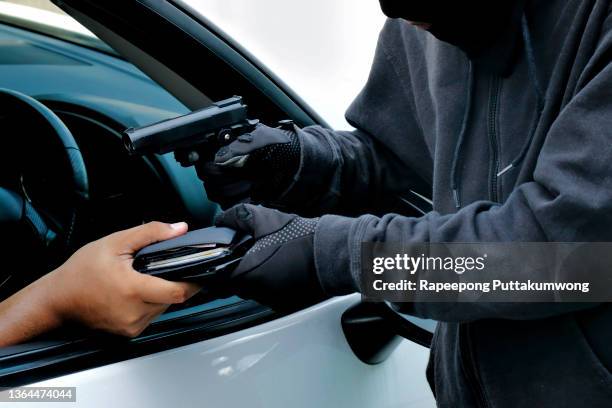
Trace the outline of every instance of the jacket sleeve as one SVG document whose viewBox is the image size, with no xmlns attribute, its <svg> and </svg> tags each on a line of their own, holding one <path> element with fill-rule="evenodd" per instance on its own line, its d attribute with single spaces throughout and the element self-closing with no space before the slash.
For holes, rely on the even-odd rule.
<svg viewBox="0 0 612 408">
<path fill-rule="evenodd" d="M 336 216 L 326 216 L 322 218 L 315 236 L 315 255 L 317 271 L 324 287 L 331 295 L 344 294 L 359 290 L 361 267 L 361 242 L 425 243 L 486 242 L 608 242 L 612 240 L 612 91 L 612 64 L 606 63 L 563 109 L 550 129 L 537 159 L 532 181 L 519 185 L 502 205 L 485 201 L 475 202 L 454 214 L 444 215 L 433 212 L 418 219 L 390 214 L 380 218 L 368 215 L 353 219 Z M 588 307 L 584 304 L 558 303 L 554 304 L 512 303 L 460 303 L 448 304 L 417 302 L 406 304 L 404 309 L 417 316 L 444 321 L 466 321 L 489 318 L 532 319 L 552 316 Z M 512 280 L 512 276 L 491 276 L 492 279 Z"/>
<path fill-rule="evenodd" d="M 334 131 L 315 126 L 302 129 L 299 136 L 302 147 L 301 166 L 291 187 L 279 200 L 280 206 L 295 211 L 316 209 L 319 214 L 332 213 L 347 215 L 356 215 L 370 212 L 380 214 L 398 209 L 399 197 L 406 197 L 411 190 L 430 197 L 432 160 L 424 141 L 411 102 L 412 91 L 405 84 L 410 82 L 399 81 L 399 76 L 409 76 L 408 72 L 397 73 L 399 64 L 392 63 L 393 56 L 387 50 L 401 40 L 397 24 L 387 23 L 380 36 L 374 61 L 367 84 L 349 108 L 345 117 L 356 131 Z M 394 141 L 401 141 L 401 147 L 394 145 Z M 407 150 L 398 153 L 398 148 Z M 399 160 L 400 156 L 409 160 Z"/>
</svg>

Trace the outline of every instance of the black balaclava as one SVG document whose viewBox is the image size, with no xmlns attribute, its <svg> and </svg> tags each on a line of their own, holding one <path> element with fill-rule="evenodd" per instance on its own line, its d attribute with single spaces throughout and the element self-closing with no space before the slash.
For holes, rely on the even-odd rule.
<svg viewBox="0 0 612 408">
<path fill-rule="evenodd" d="M 520 33 L 520 21 L 525 5 L 525 0 L 380 0 L 382 10 L 389 18 L 400 18 L 413 22 L 428 23 L 427 30 L 438 39 L 453 45 L 461 49 L 473 60 L 486 59 L 490 66 L 492 58 L 500 65 L 506 65 L 514 50 Z"/>
</svg>

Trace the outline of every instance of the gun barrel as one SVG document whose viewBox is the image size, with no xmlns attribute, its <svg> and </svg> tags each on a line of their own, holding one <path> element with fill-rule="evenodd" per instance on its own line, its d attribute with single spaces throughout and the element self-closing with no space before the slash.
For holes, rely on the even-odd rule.
<svg viewBox="0 0 612 408">
<path fill-rule="evenodd" d="M 247 106 L 241 102 L 243 98 L 237 96 L 215 103 L 211 106 L 185 115 L 138 128 L 131 128 L 125 131 L 123 137 L 123 142 L 127 150 L 132 154 L 137 154 L 141 155 L 151 153 L 164 154 L 178 149 L 192 146 L 205 142 L 208 137 L 225 128 L 230 128 L 236 124 L 247 121 Z"/>
</svg>

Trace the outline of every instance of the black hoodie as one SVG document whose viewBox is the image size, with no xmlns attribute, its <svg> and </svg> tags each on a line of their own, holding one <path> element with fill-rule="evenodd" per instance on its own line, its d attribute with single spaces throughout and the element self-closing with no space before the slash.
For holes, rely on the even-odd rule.
<svg viewBox="0 0 612 408">
<path fill-rule="evenodd" d="M 612 24 L 610 0 L 535 0 L 528 2 L 522 14 L 515 56 L 507 72 L 492 71 L 467 57 L 464 51 L 410 25 L 403 19 L 389 20 L 383 29 L 369 81 L 346 114 L 356 132 L 336 132 L 316 127 L 305 129 L 302 162 L 296 182 L 283 200 L 288 205 L 306 212 L 344 214 L 323 216 L 314 237 L 317 273 L 328 294 L 339 295 L 359 290 L 362 242 L 573 242 L 612 241 Z M 612 306 L 591 304 L 493 304 L 477 303 L 441 304 L 418 302 L 403 306 L 406 312 L 440 321 L 434 337 L 428 375 L 440 407 L 607 407 L 612 406 Z M 412 190 L 433 197 L 433 210 L 420 218 L 397 214 L 400 197 L 413 198 Z M 506 275 L 494 279 L 512 280 Z"/>
</svg>

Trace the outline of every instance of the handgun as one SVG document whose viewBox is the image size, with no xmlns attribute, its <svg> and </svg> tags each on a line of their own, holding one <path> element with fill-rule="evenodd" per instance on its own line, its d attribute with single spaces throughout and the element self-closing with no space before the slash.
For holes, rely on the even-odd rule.
<svg viewBox="0 0 612 408">
<path fill-rule="evenodd" d="M 239 95 L 228 99 L 214 103 L 210 106 L 185 115 L 137 128 L 130 128 L 125 131 L 123 137 L 123 143 L 130 154 L 136 155 L 175 153 L 175 158 L 182 166 L 187 167 L 194 165 L 206 155 L 209 160 L 222 147 L 231 143 L 240 136 L 254 130 L 259 121 L 255 119 L 248 119 L 248 109 Z"/>
</svg>

